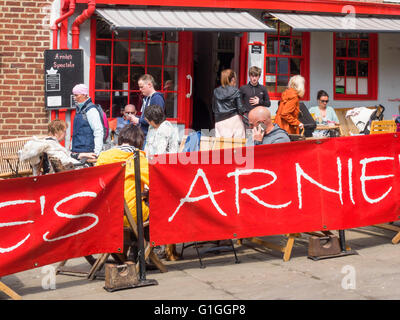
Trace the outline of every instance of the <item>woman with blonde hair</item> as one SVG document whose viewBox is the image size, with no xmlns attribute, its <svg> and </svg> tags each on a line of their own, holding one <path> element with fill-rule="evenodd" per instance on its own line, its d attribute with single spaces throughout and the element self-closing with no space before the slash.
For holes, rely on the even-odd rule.
<svg viewBox="0 0 400 320">
<path fill-rule="evenodd" d="M 213 106 L 213 110 L 215 118 L 215 137 L 238 138 L 245 138 L 245 130 L 243 122 L 239 114 L 244 114 L 246 110 L 242 104 L 240 91 L 236 87 L 236 73 L 230 69 L 226 69 L 221 72 L 221 84 L 218 88 L 214 89 Z"/>
<path fill-rule="evenodd" d="M 65 169 L 73 169 L 74 165 L 83 164 L 78 160 L 96 159 L 96 154 L 92 152 L 84 153 L 77 153 L 73 154 L 59 143 L 65 139 L 67 128 L 67 123 L 60 119 L 54 119 L 48 125 L 48 136 L 44 138 L 41 138 L 33 136 L 24 146 L 19 152 L 20 161 L 29 161 L 29 162 L 33 169 L 33 175 L 40 175 L 43 168 L 43 175 L 50 172 L 53 173 L 53 169 L 49 164 L 48 157 L 55 158 L 59 160 L 64 168 Z"/>
<path fill-rule="evenodd" d="M 288 84 L 288 87 L 282 94 L 281 100 L 277 111 L 274 122 L 290 134 L 299 134 L 304 127 L 303 123 L 298 120 L 298 116 L 300 112 L 300 98 L 304 97 L 305 89 L 305 80 L 301 75 L 296 75 L 291 77 Z"/>
</svg>

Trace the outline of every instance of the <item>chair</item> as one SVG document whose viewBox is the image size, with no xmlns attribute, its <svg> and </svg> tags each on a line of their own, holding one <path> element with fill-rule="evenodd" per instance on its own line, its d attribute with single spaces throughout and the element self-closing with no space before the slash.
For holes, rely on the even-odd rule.
<svg viewBox="0 0 400 320">
<path fill-rule="evenodd" d="M 246 139 L 238 138 L 229 138 L 217 137 L 203 136 L 196 132 L 182 138 L 179 149 L 179 153 L 180 152 L 205 151 L 241 147 L 245 146 Z M 188 146 L 190 141 L 196 140 L 191 147 Z M 198 140 L 200 140 L 200 144 L 198 146 Z"/>
<path fill-rule="evenodd" d="M 286 239 L 286 243 L 284 245 L 280 245 L 261 239 L 258 237 L 247 238 L 246 240 L 248 240 L 253 243 L 263 246 L 272 250 L 278 251 L 282 253 L 283 253 L 283 261 L 286 262 L 290 260 L 291 254 L 294 244 L 295 239 L 301 237 L 300 233 L 294 233 L 292 234 L 285 234 Z M 239 244 L 243 244 L 243 239 L 239 239 Z"/>
<path fill-rule="evenodd" d="M 396 124 L 394 120 L 383 120 L 379 121 L 377 120 L 373 120 L 371 124 L 370 134 L 377 134 L 388 133 L 392 133 L 396 132 L 397 128 Z"/>
<path fill-rule="evenodd" d="M 289 137 L 291 142 L 296 141 L 302 141 L 306 140 L 305 133 L 305 129 L 303 129 L 305 128 L 301 129 L 300 134 L 288 134 Z"/>
<path fill-rule="evenodd" d="M 393 224 L 394 223 L 391 223 L 387 224 L 381 224 L 373 225 L 373 226 L 384 229 L 396 232 L 395 236 L 394 236 L 391 241 L 394 245 L 395 244 L 399 243 L 400 239 L 400 227 Z"/>
<path fill-rule="evenodd" d="M 350 117 L 346 117 L 347 112 L 355 108 L 334 108 L 335 112 L 339 120 L 340 134 L 342 136 L 350 136 L 360 134 L 360 131 L 353 122 L 353 121 Z M 381 118 L 379 117 L 383 117 L 384 107 L 380 105 L 376 106 L 369 106 L 365 108 L 377 110 L 375 116 Z"/>
<path fill-rule="evenodd" d="M 397 130 L 397 126 L 394 120 L 374 120 L 371 122 L 370 135 L 374 134 L 395 133 Z M 392 224 L 376 224 L 378 225 L 373 225 L 376 227 L 396 232 L 396 235 L 392 238 L 392 242 L 393 244 L 397 244 L 400 240 L 400 227 L 396 226 Z"/>
<path fill-rule="evenodd" d="M 124 199 L 124 214 L 129 222 L 130 228 L 124 230 L 124 253 L 103 253 L 96 259 L 91 256 L 85 256 L 85 258 L 91 266 L 90 270 L 82 271 L 83 270 L 70 269 L 65 266 L 67 260 L 61 262 L 57 268 L 57 274 L 61 274 L 86 277 L 87 279 L 92 280 L 99 276 L 98 273 L 106 263 L 110 256 L 112 256 L 116 262 L 122 264 L 128 260 L 127 252 L 137 245 L 136 241 L 138 238 L 138 233 L 136 224 Z M 167 272 L 165 265 L 160 261 L 157 255 L 153 252 L 153 248 L 148 241 L 145 241 L 144 257 L 149 260 L 163 273 Z M 143 225 L 145 228 L 149 226 L 149 222 L 147 220 Z M 139 261 L 136 265 L 136 272 L 139 273 Z"/>
<path fill-rule="evenodd" d="M 156 266 L 162 273 L 167 272 L 167 270 L 165 266 L 159 259 L 157 255 L 153 252 L 153 248 L 150 244 L 150 242 L 145 240 L 144 248 L 144 253 L 145 259 L 149 258 Z M 138 239 L 138 232 L 137 227 L 126 201 L 124 201 L 124 213 L 127 218 L 128 221 L 132 231 L 135 238 Z M 144 229 L 145 228 L 149 226 L 149 221 L 145 221 L 143 224 Z M 139 271 L 139 263 L 137 263 L 136 268 L 137 274 Z"/>
<path fill-rule="evenodd" d="M 79 276 L 86 276 L 90 280 L 97 278 L 97 272 L 100 271 L 111 255 L 118 263 L 124 263 L 127 259 L 127 249 L 122 253 L 103 253 L 96 259 L 92 256 L 85 256 L 85 258 L 91 266 L 90 270 L 86 271 L 75 270 L 64 266 L 68 260 L 62 261 L 57 268 L 57 274 L 61 274 Z M 152 249 L 148 243 L 145 249 L 145 258 L 149 257 L 152 262 L 157 266 L 161 272 L 167 272 L 166 268 L 152 251 Z M 136 239 L 138 238 L 137 228 L 125 200 L 124 201 L 124 214 L 128 220 L 132 231 Z M 61 172 L 67 170 L 62 164 L 60 160 L 54 157 L 48 157 L 49 164 L 53 171 L 54 172 Z M 136 245 L 135 241 L 131 241 L 124 231 L 124 240 L 127 244 L 126 248 Z M 136 268 L 137 274 L 139 271 L 139 263 L 137 263 Z M 144 223 L 144 227 L 148 227 L 148 221 Z M 124 247 L 125 249 L 125 242 Z"/>
<path fill-rule="evenodd" d="M 0 178 L 4 178 L 17 177 L 31 174 L 32 172 L 29 162 L 25 161 L 20 161 L 18 155 L 18 151 L 23 148 L 26 142 L 28 142 L 32 137 L 24 137 L 22 138 L 8 139 L 0 140 Z"/>
<path fill-rule="evenodd" d="M 335 108 L 335 112 L 337 116 L 339 121 L 340 133 L 341 136 L 349 136 L 357 134 L 359 134 L 359 130 L 357 128 L 354 124 L 350 117 L 346 117 L 347 112 L 354 108 Z"/>
</svg>

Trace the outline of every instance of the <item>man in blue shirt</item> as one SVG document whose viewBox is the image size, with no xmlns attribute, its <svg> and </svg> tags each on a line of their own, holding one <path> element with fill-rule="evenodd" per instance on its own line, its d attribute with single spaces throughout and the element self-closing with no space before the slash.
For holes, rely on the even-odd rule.
<svg viewBox="0 0 400 320">
<path fill-rule="evenodd" d="M 126 125 L 132 123 L 131 118 L 133 118 L 137 113 L 136 108 L 133 104 L 129 104 L 125 106 L 123 111 L 122 113 L 122 117 L 117 117 L 117 124 L 115 132 L 116 135 L 118 135 L 122 128 Z"/>
<path fill-rule="evenodd" d="M 165 112 L 165 102 L 163 94 L 155 90 L 155 82 L 153 77 L 149 74 L 145 74 L 139 78 L 138 83 L 139 89 L 144 97 L 141 109 L 141 117 L 132 117 L 132 121 L 135 125 L 139 124 L 139 126 L 142 130 L 146 137 L 149 125 L 147 121 L 145 120 L 144 115 L 144 110 L 150 105 L 159 105 Z"/>
</svg>

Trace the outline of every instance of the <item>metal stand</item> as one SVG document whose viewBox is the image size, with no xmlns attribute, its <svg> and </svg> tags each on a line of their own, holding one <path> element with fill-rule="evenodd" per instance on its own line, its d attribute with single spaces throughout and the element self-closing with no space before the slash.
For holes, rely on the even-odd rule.
<svg viewBox="0 0 400 320">
<path fill-rule="evenodd" d="M 238 259 L 234 245 L 232 239 L 229 239 L 230 241 L 231 246 L 220 246 L 219 243 L 221 241 L 217 241 L 217 246 L 215 247 L 208 248 L 204 250 L 200 253 L 199 249 L 198 248 L 199 242 L 195 242 L 188 245 L 182 244 L 181 255 L 183 258 L 183 252 L 185 248 L 192 246 L 194 246 L 196 250 L 200 265 L 200 268 L 204 270 L 205 266 L 202 261 L 201 256 L 209 252 L 213 252 L 218 253 L 225 250 L 228 251 L 233 251 L 236 265 L 237 264 L 241 262 Z M 204 242 L 200 242 L 203 244 L 208 243 L 212 243 L 212 241 L 208 241 Z"/>
<path fill-rule="evenodd" d="M 354 250 L 347 250 L 346 247 L 345 234 L 345 230 L 339 230 L 339 239 L 340 243 L 341 253 L 333 255 L 325 256 L 308 256 L 308 258 L 314 261 L 318 261 L 319 260 L 333 258 L 345 256 L 350 255 L 357 255 L 358 253 Z"/>
<path fill-rule="evenodd" d="M 119 290 L 134 288 L 153 285 L 158 285 L 157 281 L 153 279 L 146 279 L 146 264 L 145 260 L 144 237 L 143 219 L 142 212 L 142 200 L 141 185 L 140 162 L 140 153 L 139 149 L 135 149 L 134 154 L 134 162 L 135 180 L 136 202 L 137 218 L 138 240 L 138 254 L 139 268 L 138 283 L 126 286 L 122 286 L 117 288 L 112 288 L 112 289 L 104 287 L 105 291 L 111 292 Z"/>
</svg>

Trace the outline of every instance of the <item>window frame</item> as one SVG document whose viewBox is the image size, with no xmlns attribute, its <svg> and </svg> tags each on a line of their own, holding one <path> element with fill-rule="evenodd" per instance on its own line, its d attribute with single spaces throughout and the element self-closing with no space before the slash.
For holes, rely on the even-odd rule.
<svg viewBox="0 0 400 320">
<path fill-rule="evenodd" d="M 378 84 L 378 33 L 369 33 L 369 39 L 368 37 L 369 47 L 369 58 L 355 57 L 336 57 L 336 46 L 337 34 L 335 31 L 333 34 L 333 88 L 334 100 L 377 100 Z M 355 61 L 368 61 L 368 94 L 348 94 L 336 93 L 336 60 Z M 347 37 L 339 39 L 346 40 L 346 51 L 348 55 L 348 40 L 365 40 L 365 39 Z M 356 77 L 356 88 L 358 88 L 358 64 L 357 62 Z M 344 76 L 345 80 L 345 89 L 346 87 L 346 78 L 350 76 L 346 76 L 346 67 L 345 70 Z M 358 49 L 359 51 L 359 44 Z"/>
<path fill-rule="evenodd" d="M 310 98 L 310 34 L 309 32 L 301 32 L 301 35 L 293 35 L 293 29 L 289 24 L 288 26 L 290 29 L 290 35 L 280 35 L 280 25 L 283 21 L 277 21 L 278 27 L 276 33 L 265 33 L 264 40 L 264 64 L 263 81 L 263 85 L 266 86 L 266 75 L 273 75 L 278 76 L 277 69 L 278 67 L 276 63 L 276 73 L 274 74 L 266 72 L 267 61 L 267 57 L 286 58 L 288 59 L 293 58 L 300 59 L 300 75 L 304 77 L 305 81 L 305 94 L 301 100 L 309 100 Z M 293 55 L 274 54 L 267 54 L 268 37 L 278 37 L 278 44 L 280 38 L 290 38 L 290 54 L 292 51 L 292 38 L 302 38 L 302 55 L 298 56 Z M 268 91 L 269 96 L 271 100 L 280 100 L 281 98 L 282 92 L 272 92 Z M 288 74 L 288 81 L 293 75 Z M 276 88 L 277 86 L 277 80 L 276 82 Z"/>
<path fill-rule="evenodd" d="M 109 110 L 109 119 L 114 119 L 119 116 L 113 110 L 113 100 L 115 92 L 127 92 L 127 104 L 132 103 L 131 98 L 132 93 L 141 96 L 140 89 L 131 89 L 131 67 L 143 67 L 146 73 L 148 72 L 148 68 L 161 68 L 161 84 L 157 84 L 161 87 L 155 91 L 162 93 L 165 99 L 165 94 L 176 94 L 176 101 L 175 118 L 168 117 L 168 121 L 177 122 L 179 119 L 179 79 L 180 47 L 179 34 L 177 31 L 178 40 L 171 41 L 165 39 L 165 32 L 163 32 L 162 40 L 152 40 L 147 37 L 148 30 L 145 31 L 145 39 L 139 40 L 134 40 L 130 34 L 129 39 L 117 39 L 113 31 L 110 38 L 97 38 L 97 19 L 93 18 L 91 21 L 91 53 L 90 62 L 91 66 L 90 79 L 90 94 L 95 104 L 96 93 L 101 92 L 105 92 L 109 94 L 109 104 L 107 110 Z M 116 67 L 124 67 L 128 68 L 128 90 L 118 89 L 113 88 L 114 73 L 112 69 Z M 96 89 L 96 70 L 98 66 L 110 66 L 110 87 L 107 89 Z M 109 41 L 111 44 L 111 54 L 109 63 L 98 63 L 96 60 L 96 47 L 97 41 Z M 147 62 L 148 57 L 147 52 L 148 48 L 147 43 L 160 43 L 162 48 L 161 65 L 149 65 Z M 130 55 L 130 49 L 133 42 L 138 43 L 145 43 L 145 57 L 144 65 L 140 64 L 133 64 Z M 116 42 L 128 42 L 128 60 L 127 64 L 115 63 L 114 50 Z M 164 43 L 176 43 L 178 55 L 176 65 L 168 65 L 164 64 Z M 174 90 L 164 90 L 164 68 L 174 68 L 176 76 Z M 140 115 L 140 111 L 141 105 L 136 105 L 136 109 Z"/>
</svg>

